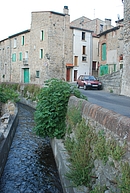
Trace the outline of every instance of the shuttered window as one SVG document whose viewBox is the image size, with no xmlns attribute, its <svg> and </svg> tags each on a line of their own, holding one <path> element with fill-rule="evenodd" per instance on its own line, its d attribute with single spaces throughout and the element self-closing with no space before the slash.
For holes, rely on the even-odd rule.
<svg viewBox="0 0 130 193">
<path fill-rule="evenodd" d="M 21 43 L 23 46 L 24 44 L 24 36 L 22 36 Z"/>
<path fill-rule="evenodd" d="M 40 40 L 43 41 L 44 39 L 44 32 L 45 31 L 41 30 L 40 35 Z"/>
<path fill-rule="evenodd" d="M 102 61 L 106 60 L 106 44 L 102 44 Z"/>
<path fill-rule="evenodd" d="M 44 58 L 43 57 L 43 49 L 40 49 L 40 59 Z"/>
<path fill-rule="evenodd" d="M 15 62 L 16 60 L 16 53 L 13 53 L 12 56 L 12 62 Z"/>
<path fill-rule="evenodd" d="M 74 56 L 74 66 L 78 66 L 78 56 Z"/>
<path fill-rule="evenodd" d="M 19 60 L 22 61 L 22 52 L 20 52 L 19 55 Z"/>
</svg>

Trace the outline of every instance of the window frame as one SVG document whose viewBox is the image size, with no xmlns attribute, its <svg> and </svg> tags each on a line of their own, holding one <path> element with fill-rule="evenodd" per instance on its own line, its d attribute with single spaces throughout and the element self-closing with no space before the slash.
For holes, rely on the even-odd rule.
<svg viewBox="0 0 130 193">
<path fill-rule="evenodd" d="M 12 56 L 12 62 L 16 62 L 16 53 L 13 53 Z"/>
<path fill-rule="evenodd" d="M 36 78 L 40 78 L 40 71 L 38 70 L 36 70 Z"/>
<path fill-rule="evenodd" d="M 82 56 L 82 62 L 87 62 L 87 56 Z"/>
<path fill-rule="evenodd" d="M 82 55 L 86 55 L 86 46 L 83 45 L 82 48 Z"/>
<path fill-rule="evenodd" d="M 85 41 L 86 39 L 86 33 L 82 31 L 82 40 Z"/>
<path fill-rule="evenodd" d="M 17 38 L 14 38 L 14 48 L 18 47 L 17 46 Z"/>
</svg>

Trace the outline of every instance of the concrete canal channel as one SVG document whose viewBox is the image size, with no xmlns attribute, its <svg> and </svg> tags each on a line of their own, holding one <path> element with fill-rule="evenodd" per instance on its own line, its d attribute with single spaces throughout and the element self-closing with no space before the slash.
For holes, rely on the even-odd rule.
<svg viewBox="0 0 130 193">
<path fill-rule="evenodd" d="M 34 121 L 33 117 L 34 113 L 34 109 L 28 106 L 24 105 L 20 103 L 19 105 L 19 110 L 18 115 L 19 121 L 13 141 L 11 146 L 6 164 L 2 175 L 0 181 L 0 193 L 61 193 L 63 192 L 57 169 L 53 155 L 50 143 L 48 139 L 44 139 L 37 136 L 33 133 L 32 129 L 34 126 Z"/>
</svg>

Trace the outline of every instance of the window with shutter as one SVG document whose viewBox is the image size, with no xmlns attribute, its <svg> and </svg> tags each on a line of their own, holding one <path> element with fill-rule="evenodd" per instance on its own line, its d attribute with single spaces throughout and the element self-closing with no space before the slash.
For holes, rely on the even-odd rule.
<svg viewBox="0 0 130 193">
<path fill-rule="evenodd" d="M 104 44 L 106 43 L 102 44 L 102 61 L 105 61 L 106 59 L 106 44 Z"/>
</svg>

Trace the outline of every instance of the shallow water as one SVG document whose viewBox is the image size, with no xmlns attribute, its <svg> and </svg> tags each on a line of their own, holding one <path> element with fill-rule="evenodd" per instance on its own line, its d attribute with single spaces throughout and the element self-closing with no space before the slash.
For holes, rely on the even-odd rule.
<svg viewBox="0 0 130 193">
<path fill-rule="evenodd" d="M 0 180 L 0 193 L 63 193 L 63 192 L 59 177 L 52 150 L 48 139 L 44 139 L 37 136 L 31 131 L 34 126 L 34 109 L 23 104 L 19 104 L 19 121 L 13 141 L 11 147 L 3 174 Z"/>
</svg>

